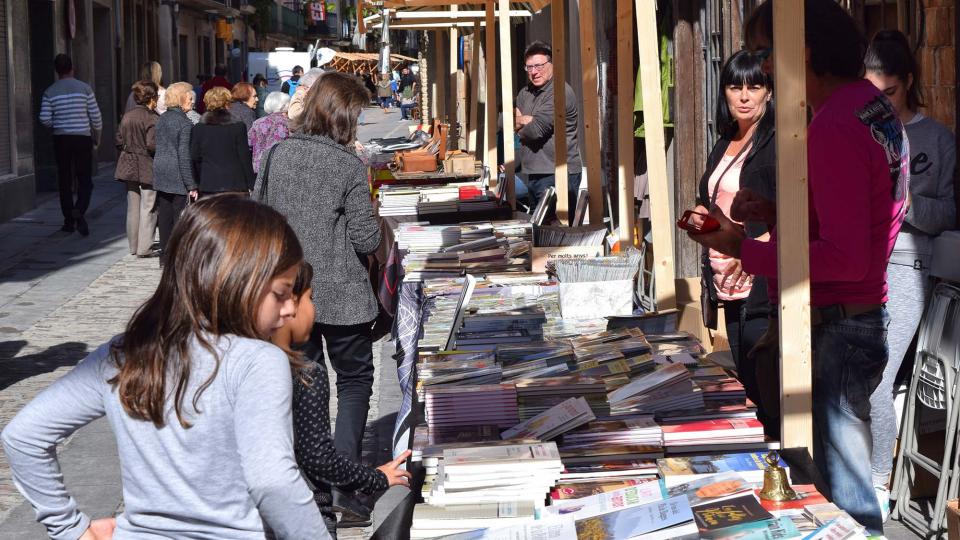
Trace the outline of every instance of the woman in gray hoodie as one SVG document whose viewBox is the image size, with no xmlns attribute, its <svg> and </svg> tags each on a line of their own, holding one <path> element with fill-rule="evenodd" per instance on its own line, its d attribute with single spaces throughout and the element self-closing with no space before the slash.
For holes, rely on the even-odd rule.
<svg viewBox="0 0 960 540">
<path fill-rule="evenodd" d="M 892 470 L 897 423 L 893 400 L 893 384 L 908 348 L 918 328 L 931 287 L 928 273 L 934 237 L 956 226 L 956 206 L 954 196 L 954 176 L 956 161 L 954 137 L 947 127 L 916 111 L 922 105 L 917 64 L 905 36 L 898 31 L 880 31 L 874 36 L 865 58 L 865 76 L 886 95 L 896 110 L 906 130 L 910 148 L 910 185 L 908 199 L 909 208 L 887 268 L 889 326 L 888 331 L 889 359 L 880 384 L 871 396 L 872 466 L 873 480 L 884 521 L 889 513 L 889 492 L 887 487 Z"/>
</svg>

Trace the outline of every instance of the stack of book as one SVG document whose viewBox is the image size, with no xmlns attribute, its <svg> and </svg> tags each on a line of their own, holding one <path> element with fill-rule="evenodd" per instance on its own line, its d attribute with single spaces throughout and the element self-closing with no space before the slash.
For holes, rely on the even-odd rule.
<svg viewBox="0 0 960 540">
<path fill-rule="evenodd" d="M 633 378 L 630 382 L 608 393 L 612 415 L 621 415 L 646 413 L 650 414 L 665 410 L 684 410 L 702 408 L 704 404 L 701 390 L 691 381 L 690 373 L 683 364 L 667 364 Z"/>
<path fill-rule="evenodd" d="M 458 244 L 460 240 L 460 228 L 455 225 L 429 225 L 418 223 L 401 223 L 396 232 L 396 241 L 399 249 L 414 253 L 434 253 L 439 252 L 446 247 Z"/>
<path fill-rule="evenodd" d="M 554 439 L 562 434 L 589 422 L 596 418 L 586 400 L 582 397 L 570 398 L 551 408 L 504 431 L 500 436 L 504 439 L 524 439 L 531 438 L 545 441 Z"/>
<path fill-rule="evenodd" d="M 427 388 L 425 392 L 425 409 L 428 425 L 431 432 L 448 432 L 455 431 L 465 426 L 484 425 L 493 425 L 505 428 L 515 425 L 518 421 L 516 390 L 513 384 L 500 384 L 498 385 L 476 385 L 447 386 L 436 388 Z"/>
<path fill-rule="evenodd" d="M 521 419 L 525 420 L 536 416 L 572 397 L 580 397 L 584 399 L 594 414 L 601 417 L 609 415 L 609 407 L 605 398 L 605 384 L 600 380 L 574 375 L 513 380 L 517 390 L 519 415 Z"/>
<path fill-rule="evenodd" d="M 420 539 L 435 538 L 480 529 L 510 526 L 522 521 L 531 520 L 535 517 L 536 507 L 531 501 L 513 502 L 478 504 L 459 506 L 435 506 L 428 504 L 417 504 L 414 508 L 410 535 L 410 539 Z"/>
<path fill-rule="evenodd" d="M 416 215 L 418 202 L 420 198 L 420 193 L 418 189 L 404 186 L 382 186 L 378 191 L 379 206 L 377 210 L 380 216 L 395 216 Z"/>
<path fill-rule="evenodd" d="M 589 225 L 580 227 L 546 226 L 536 227 L 534 231 L 535 237 L 535 246 L 540 247 L 601 246 L 608 231 L 604 225 Z"/>
<path fill-rule="evenodd" d="M 550 377 L 564 374 L 570 371 L 569 364 L 574 359 L 572 347 L 568 343 L 539 341 L 535 342 L 498 344 L 496 348 L 496 356 L 498 363 L 502 366 L 504 380 L 513 381 Z M 559 385 L 561 381 L 557 381 L 554 385 Z"/>
<path fill-rule="evenodd" d="M 490 348 L 502 343 L 526 343 L 542 340 L 543 336 L 542 327 L 546 319 L 543 309 L 538 306 L 527 306 L 522 308 L 503 311 L 488 311 L 484 310 L 468 312 L 463 318 L 462 326 L 457 332 L 456 345 L 460 349 L 477 347 Z"/>
<path fill-rule="evenodd" d="M 502 369 L 496 362 L 492 352 L 484 352 L 462 351 L 453 350 L 440 352 L 426 352 L 419 355 L 416 369 L 418 374 L 417 391 L 419 400 L 424 400 L 426 389 L 453 386 L 497 384 L 501 382 L 502 376 Z"/>
<path fill-rule="evenodd" d="M 664 445 L 669 451 L 699 451 L 714 448 L 734 448 L 738 449 L 764 447 L 765 443 L 763 426 L 757 419 L 714 419 L 674 424 L 666 424 L 662 426 Z"/>
<path fill-rule="evenodd" d="M 436 478 L 425 498 L 425 502 L 434 506 L 449 506 L 500 503 L 531 503 L 537 507 L 543 507 L 547 496 L 563 469 L 555 443 L 547 443 L 482 446 L 444 450 L 438 466 Z"/>
<path fill-rule="evenodd" d="M 584 426 L 564 435 L 563 440 L 564 444 L 577 445 L 622 445 L 620 444 L 662 446 L 662 433 L 661 428 L 654 420 L 652 416 L 637 416 L 593 421 Z"/>
</svg>

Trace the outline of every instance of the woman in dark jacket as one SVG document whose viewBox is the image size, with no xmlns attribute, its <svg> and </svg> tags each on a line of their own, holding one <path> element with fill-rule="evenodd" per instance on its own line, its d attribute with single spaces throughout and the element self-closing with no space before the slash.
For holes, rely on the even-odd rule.
<svg viewBox="0 0 960 540">
<path fill-rule="evenodd" d="M 231 91 L 233 101 L 229 106 L 229 110 L 235 121 L 244 123 L 248 132 L 257 117 L 256 109 L 259 99 L 256 89 L 252 84 L 245 82 L 236 83 Z"/>
<path fill-rule="evenodd" d="M 728 60 L 721 71 L 716 116 L 719 139 L 708 158 L 706 170 L 700 181 L 698 202 L 704 209 L 716 205 L 728 216 L 735 193 L 742 188 L 748 188 L 770 200 L 775 200 L 776 170 L 772 97 L 772 80 L 761 69 L 762 59 L 747 51 L 739 51 Z M 710 250 L 703 250 L 703 286 L 710 296 L 703 310 L 716 310 L 720 303 L 723 307 L 727 336 L 740 378 L 751 401 L 760 404 L 755 367 L 748 354 L 767 329 L 770 308 L 765 278 L 743 273 L 740 261 Z M 745 225 L 745 231 L 752 239 L 768 235 L 767 225 L 750 222 Z M 762 420 L 766 420 L 761 409 L 758 413 Z"/>
<path fill-rule="evenodd" d="M 155 125 L 159 117 L 155 111 L 158 94 L 158 87 L 153 81 L 144 80 L 133 83 L 132 94 L 136 105 L 123 115 L 116 137 L 117 146 L 120 151 L 115 172 L 115 178 L 127 184 L 127 207 L 126 228 L 130 253 L 142 257 L 154 256 L 151 250 L 157 221 L 156 194 L 153 185 L 153 159 L 155 148 Z"/>
<path fill-rule="evenodd" d="M 252 157 L 247 138 L 247 130 L 244 123 L 235 121 L 227 108 L 232 101 L 231 91 L 220 87 L 213 87 L 204 94 L 205 112 L 200 123 L 191 128 L 190 151 L 194 175 L 201 195 L 230 192 L 248 194 L 253 187 L 254 175 L 252 168 Z"/>
<path fill-rule="evenodd" d="M 190 140 L 193 123 L 186 114 L 193 109 L 193 92 L 190 83 L 179 82 L 169 86 L 166 91 L 166 112 L 161 115 L 155 128 L 156 148 L 153 173 L 154 187 L 157 192 L 158 220 L 160 247 L 160 261 L 161 267 L 165 262 L 166 246 L 173 228 L 186 205 L 188 196 L 195 200 L 198 194 L 196 182 L 194 180 L 190 152 Z"/>
<path fill-rule="evenodd" d="M 291 125 L 292 135 L 264 152 L 255 192 L 266 202 L 285 215 L 303 245 L 305 258 L 316 270 L 312 282 L 313 298 L 317 308 L 311 340 L 322 357 L 324 341 L 336 374 L 338 407 L 334 442 L 338 450 L 354 461 L 360 461 L 361 443 L 373 384 L 372 325 L 378 314 L 378 305 L 361 258 L 376 251 L 382 233 L 373 211 L 365 167 L 353 149 L 360 112 L 371 98 L 360 80 L 353 76 L 329 71 L 310 88 L 304 103 L 304 111 Z M 369 518 L 369 510 L 348 494 L 334 490 L 332 505 L 350 521 L 362 521 Z"/>
</svg>

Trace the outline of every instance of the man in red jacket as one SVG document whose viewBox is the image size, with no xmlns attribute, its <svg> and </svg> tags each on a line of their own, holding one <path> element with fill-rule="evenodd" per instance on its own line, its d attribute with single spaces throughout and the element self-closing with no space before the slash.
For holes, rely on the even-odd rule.
<svg viewBox="0 0 960 540">
<path fill-rule="evenodd" d="M 217 64 L 214 69 L 214 76 L 206 81 L 201 86 L 201 94 L 196 97 L 196 101 L 197 111 L 202 114 L 205 112 L 205 106 L 203 100 L 203 95 L 212 88 L 217 87 L 223 87 L 228 90 L 232 90 L 233 85 L 226 77 L 227 69 L 225 65 L 221 64 Z"/>
</svg>

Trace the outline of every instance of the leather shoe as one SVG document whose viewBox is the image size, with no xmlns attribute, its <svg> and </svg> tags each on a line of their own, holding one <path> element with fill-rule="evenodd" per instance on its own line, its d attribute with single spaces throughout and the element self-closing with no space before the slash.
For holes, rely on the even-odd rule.
<svg viewBox="0 0 960 540">
<path fill-rule="evenodd" d="M 79 217 L 76 221 L 76 226 L 77 230 L 81 235 L 85 237 L 89 235 L 89 228 L 87 223 L 83 217 Z"/>
</svg>

